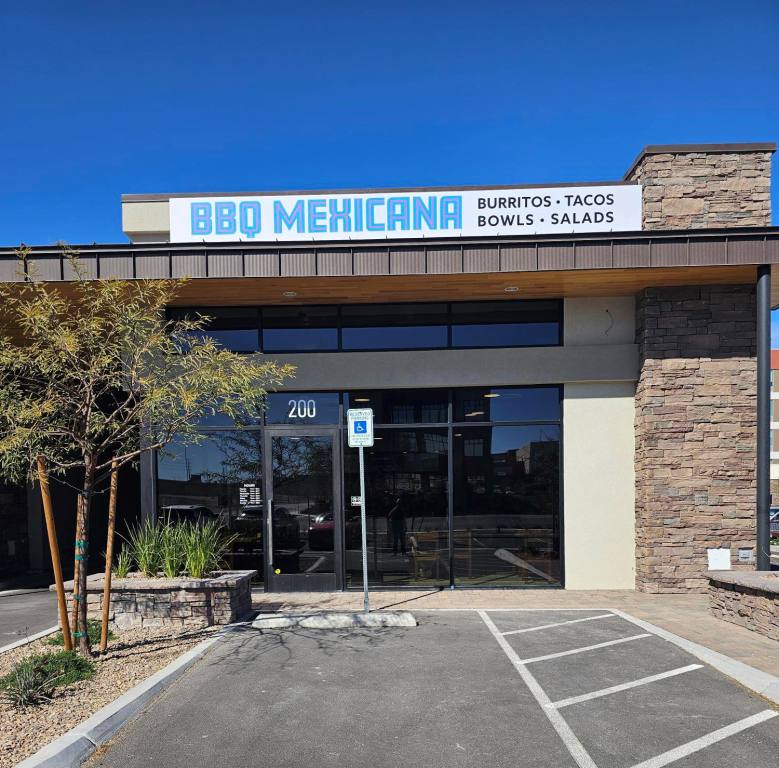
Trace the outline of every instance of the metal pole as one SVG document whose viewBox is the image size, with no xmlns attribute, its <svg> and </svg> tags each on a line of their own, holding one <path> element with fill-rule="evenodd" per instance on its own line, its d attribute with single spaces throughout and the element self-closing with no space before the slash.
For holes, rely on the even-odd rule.
<svg viewBox="0 0 779 768">
<path fill-rule="evenodd" d="M 770 424 L 771 420 L 770 357 L 771 270 L 770 265 L 760 265 L 758 269 L 756 296 L 757 326 L 757 471 L 756 475 L 757 493 L 756 523 L 757 569 L 761 571 L 770 570 Z"/>
<path fill-rule="evenodd" d="M 367 547 L 367 533 L 366 510 L 365 488 L 364 467 L 364 449 L 360 445 L 359 450 L 360 492 L 361 518 L 362 544 L 363 588 L 364 586 L 364 610 L 367 614 L 370 610 L 369 603 L 368 580 Z"/>
</svg>

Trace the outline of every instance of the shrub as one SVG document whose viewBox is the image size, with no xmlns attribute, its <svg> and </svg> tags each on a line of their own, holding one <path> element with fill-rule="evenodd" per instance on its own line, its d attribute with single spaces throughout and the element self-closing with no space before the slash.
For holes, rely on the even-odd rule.
<svg viewBox="0 0 779 768">
<path fill-rule="evenodd" d="M 100 642 L 101 636 L 101 621 L 94 619 L 88 619 L 87 623 L 88 629 L 88 634 L 90 645 L 96 645 Z M 51 645 L 61 646 L 64 644 L 62 631 L 59 631 L 46 638 L 45 643 Z M 114 639 L 115 635 L 109 631 L 108 638 L 110 640 Z"/>
<path fill-rule="evenodd" d="M 50 701 L 55 688 L 69 685 L 77 681 L 91 678 L 94 673 L 94 663 L 90 660 L 82 657 L 73 651 L 60 651 L 53 653 L 36 654 L 18 662 L 9 673 L 0 679 L 0 689 L 5 700 L 17 707 L 37 705 Z"/>
<path fill-rule="evenodd" d="M 186 553 L 184 541 L 185 532 L 185 525 L 168 523 L 163 525 L 159 528 L 160 558 L 162 569 L 166 577 L 173 578 L 180 574 L 185 564 L 186 558 Z"/>
<path fill-rule="evenodd" d="M 118 578 L 126 578 L 132 568 L 133 560 L 129 546 L 123 546 L 119 552 L 113 565 L 113 573 Z"/>
<path fill-rule="evenodd" d="M 161 565 L 161 538 L 160 533 L 161 527 L 147 520 L 129 528 L 126 540 L 132 559 L 137 565 L 140 571 L 147 577 L 155 577 L 160 569 Z"/>
<path fill-rule="evenodd" d="M 190 523 L 182 525 L 182 536 L 185 555 L 185 568 L 191 578 L 202 578 L 212 571 L 218 569 L 222 566 L 224 558 L 233 542 L 234 537 L 227 534 L 217 521 L 210 521 L 203 523 Z"/>
</svg>

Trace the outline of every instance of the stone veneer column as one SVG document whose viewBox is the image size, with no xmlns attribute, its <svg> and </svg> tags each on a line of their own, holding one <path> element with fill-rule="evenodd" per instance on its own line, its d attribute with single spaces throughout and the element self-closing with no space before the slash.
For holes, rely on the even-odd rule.
<svg viewBox="0 0 779 768">
<path fill-rule="evenodd" d="M 649 592 L 704 591 L 707 583 L 702 575 L 707 567 L 706 548 L 730 546 L 734 559 L 740 546 L 753 548 L 755 540 L 756 400 L 756 356 L 755 288 L 751 285 L 648 288 L 639 295 L 637 303 L 637 341 L 642 362 L 636 394 L 636 581 L 638 590 Z"/>
<path fill-rule="evenodd" d="M 770 185 L 771 157 L 777 146 L 772 143 L 744 144 L 650 145 L 641 152 L 625 175 L 625 181 L 640 182 L 643 190 L 642 228 L 652 230 L 760 226 L 771 226 Z"/>
</svg>

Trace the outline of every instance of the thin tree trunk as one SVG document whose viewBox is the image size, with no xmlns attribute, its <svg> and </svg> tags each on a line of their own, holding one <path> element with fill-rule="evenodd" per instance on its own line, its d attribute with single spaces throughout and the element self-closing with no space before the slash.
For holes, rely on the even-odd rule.
<svg viewBox="0 0 779 768">
<path fill-rule="evenodd" d="M 81 527 L 82 517 L 82 504 L 83 498 L 80 492 L 77 498 L 77 509 L 76 520 L 74 570 L 73 578 L 72 597 L 71 619 L 70 626 L 73 632 L 72 645 L 77 644 L 78 637 L 79 605 L 80 575 L 82 555 L 80 544 L 83 532 Z"/>
<path fill-rule="evenodd" d="M 73 647 L 67 609 L 56 529 L 52 506 L 47 473 L 43 456 L 37 456 L 37 470 L 45 518 L 57 596 L 60 623 L 65 651 L 70 651 Z"/>
<path fill-rule="evenodd" d="M 107 649 L 112 569 L 115 528 L 118 475 L 117 463 L 115 459 L 112 464 L 110 487 L 107 540 L 103 595 L 100 651 L 103 652 Z"/>
<path fill-rule="evenodd" d="M 80 598 L 78 602 L 78 628 L 77 632 L 79 652 L 83 656 L 87 657 L 91 656 L 91 652 L 88 634 L 87 615 L 87 588 L 89 519 L 94 479 L 94 460 L 92 456 L 87 456 L 85 460 L 85 471 L 84 482 L 79 510 L 79 522 L 77 529 L 81 531 L 80 538 L 77 542 L 77 550 L 80 543 L 81 556 L 78 577 L 78 585 Z"/>
</svg>

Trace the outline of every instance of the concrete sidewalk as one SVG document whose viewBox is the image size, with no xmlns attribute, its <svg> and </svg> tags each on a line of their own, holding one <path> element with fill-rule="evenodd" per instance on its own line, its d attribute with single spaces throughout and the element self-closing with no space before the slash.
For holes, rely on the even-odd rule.
<svg viewBox="0 0 779 768">
<path fill-rule="evenodd" d="M 698 594 L 646 594 L 633 591 L 574 591 L 541 589 L 533 590 L 476 590 L 458 589 L 437 591 L 377 591 L 371 593 L 371 608 L 376 610 L 397 609 L 409 610 L 496 609 L 516 609 L 591 608 L 618 609 L 771 675 L 779 676 L 779 643 L 740 627 L 715 618 L 708 612 L 708 596 Z M 266 593 L 256 589 L 253 593 L 253 607 L 261 612 L 314 610 L 351 611 L 362 609 L 362 592 L 310 593 Z"/>
</svg>

